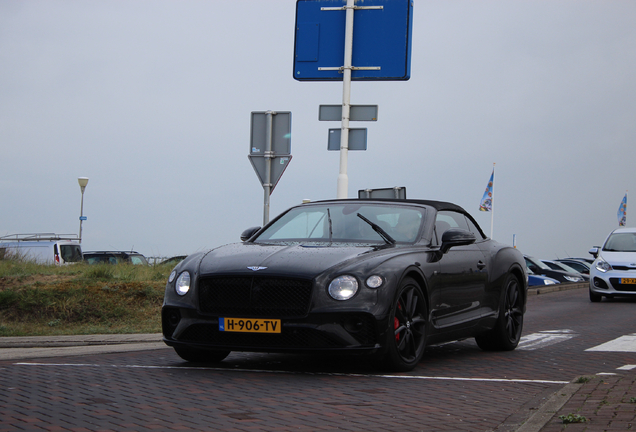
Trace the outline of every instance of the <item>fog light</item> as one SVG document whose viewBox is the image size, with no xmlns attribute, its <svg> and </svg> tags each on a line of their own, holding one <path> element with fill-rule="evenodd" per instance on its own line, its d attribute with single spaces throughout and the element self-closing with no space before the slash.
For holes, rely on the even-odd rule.
<svg viewBox="0 0 636 432">
<path fill-rule="evenodd" d="M 350 317 L 344 320 L 343 326 L 347 332 L 352 333 L 357 333 L 361 331 L 363 326 L 363 321 L 358 318 L 352 317 Z"/>
</svg>

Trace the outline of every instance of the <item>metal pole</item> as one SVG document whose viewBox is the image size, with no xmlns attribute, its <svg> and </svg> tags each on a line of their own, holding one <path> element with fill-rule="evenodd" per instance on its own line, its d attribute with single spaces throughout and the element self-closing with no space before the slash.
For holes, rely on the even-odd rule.
<svg viewBox="0 0 636 432">
<path fill-rule="evenodd" d="M 272 111 L 266 111 L 266 146 L 264 154 L 265 162 L 265 175 L 263 187 L 264 191 L 264 205 L 263 226 L 269 222 L 270 195 L 271 193 L 271 162 L 273 157 L 272 144 L 273 122 L 273 117 L 276 113 Z"/>
<path fill-rule="evenodd" d="M 78 183 L 80 187 L 81 191 L 81 204 L 80 217 L 79 238 L 79 242 L 81 245 L 82 235 L 82 223 L 84 218 L 83 215 L 83 202 L 84 192 L 89 179 L 85 177 L 82 177 L 78 178 Z"/>
<path fill-rule="evenodd" d="M 85 187 L 81 187 L 81 208 L 80 219 L 79 238 L 79 242 L 81 245 L 82 236 L 82 232 L 83 212 L 83 200 Z"/>
<path fill-rule="evenodd" d="M 341 131 L 340 152 L 340 165 L 337 186 L 337 199 L 348 198 L 348 176 L 347 172 L 348 156 L 349 123 L 350 115 L 350 103 L 351 83 L 352 61 L 353 29 L 354 7 L 354 0 L 347 0 L 346 9 L 345 43 L 344 56 L 343 81 L 343 92 L 342 115 Z"/>
</svg>

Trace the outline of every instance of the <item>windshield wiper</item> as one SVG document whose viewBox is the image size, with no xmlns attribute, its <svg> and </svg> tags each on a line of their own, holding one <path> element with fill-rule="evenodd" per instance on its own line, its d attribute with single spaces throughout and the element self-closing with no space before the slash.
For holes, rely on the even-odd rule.
<svg viewBox="0 0 636 432">
<path fill-rule="evenodd" d="M 396 242 L 391 236 L 378 225 L 374 223 L 359 213 L 357 213 L 357 216 L 370 225 L 374 231 L 378 233 L 383 239 L 387 244 L 395 244 Z"/>
</svg>

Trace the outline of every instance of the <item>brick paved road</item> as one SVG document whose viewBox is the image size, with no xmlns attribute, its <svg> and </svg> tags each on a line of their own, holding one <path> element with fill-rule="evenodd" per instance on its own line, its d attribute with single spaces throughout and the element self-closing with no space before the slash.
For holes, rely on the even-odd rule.
<svg viewBox="0 0 636 432">
<path fill-rule="evenodd" d="M 65 431 L 152 430 L 296 431 L 300 430 L 397 431 L 512 431 L 565 382 L 580 375 L 614 371 L 618 366 L 635 362 L 633 353 L 584 352 L 586 348 L 608 341 L 611 321 L 619 326 L 633 323 L 633 303 L 590 304 L 585 290 L 531 298 L 525 333 L 568 328 L 577 336 L 545 349 L 495 353 L 481 352 L 471 340 L 429 349 L 423 362 L 411 373 L 380 376 L 359 359 L 339 360 L 296 356 L 234 353 L 219 367 L 198 367 L 181 361 L 171 349 L 128 353 L 21 361 L 0 361 L 0 431 L 35 430 Z M 612 310 L 613 320 L 608 320 L 606 310 Z M 574 314 L 572 310 L 581 311 L 586 319 Z"/>
<path fill-rule="evenodd" d="M 294 430 L 413 431 L 425 430 L 452 431 L 493 430 L 526 403 L 560 387 L 554 384 L 469 381 L 451 381 L 301 373 L 264 373 L 222 369 L 185 367 L 170 350 L 152 352 L 153 358 L 142 359 L 139 353 L 93 357 L 58 359 L 37 366 L 33 361 L 4 365 L 0 399 L 7 402 L 0 408 L 0 431 L 31 430 L 224 430 L 249 431 L 253 430 L 290 431 Z M 147 367 L 125 367 L 144 363 Z"/>
</svg>

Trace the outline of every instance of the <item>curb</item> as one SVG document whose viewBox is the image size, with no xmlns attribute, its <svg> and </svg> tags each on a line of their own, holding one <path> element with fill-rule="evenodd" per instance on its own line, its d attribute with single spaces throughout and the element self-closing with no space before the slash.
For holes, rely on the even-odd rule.
<svg viewBox="0 0 636 432">
<path fill-rule="evenodd" d="M 579 384 L 572 381 L 561 389 L 554 393 L 551 398 L 546 401 L 543 405 L 518 428 L 514 432 L 539 432 L 558 412 L 571 398 L 581 387 L 582 384 Z"/>
<path fill-rule="evenodd" d="M 530 288 L 526 291 L 528 295 L 537 295 L 555 292 L 577 289 L 589 288 L 589 282 L 583 283 L 567 283 L 550 285 L 542 286 L 535 288 Z"/>
<path fill-rule="evenodd" d="M 65 335 L 43 336 L 17 337 L 0 337 L 0 348 L 39 348 L 62 347 L 90 346 L 93 345 L 111 345 L 141 343 L 162 342 L 162 335 L 159 333 L 155 334 L 113 334 L 91 335 Z"/>
</svg>

